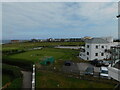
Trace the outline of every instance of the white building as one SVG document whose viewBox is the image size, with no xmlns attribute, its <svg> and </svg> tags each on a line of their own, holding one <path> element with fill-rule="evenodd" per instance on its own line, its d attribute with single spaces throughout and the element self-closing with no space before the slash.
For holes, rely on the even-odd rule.
<svg viewBox="0 0 120 90">
<path fill-rule="evenodd" d="M 110 51 L 111 46 L 115 46 L 119 44 L 117 42 L 113 42 L 113 38 L 111 37 L 103 37 L 101 38 L 94 38 L 86 40 L 85 43 L 86 43 L 85 46 L 84 50 L 81 51 L 79 55 L 79 57 L 85 60 L 91 60 L 98 59 L 96 60 L 106 59 L 110 59 L 111 53 L 110 55 L 109 49 Z"/>
</svg>

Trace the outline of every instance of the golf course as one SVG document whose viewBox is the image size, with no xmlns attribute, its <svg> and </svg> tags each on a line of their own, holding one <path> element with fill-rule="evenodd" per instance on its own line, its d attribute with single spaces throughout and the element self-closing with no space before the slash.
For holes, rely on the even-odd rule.
<svg viewBox="0 0 120 90">
<path fill-rule="evenodd" d="M 51 68 L 56 67 L 56 69 L 60 69 L 61 67 L 64 63 L 64 61 L 69 60 L 75 62 L 86 62 L 82 60 L 78 57 L 80 50 L 81 49 L 65 49 L 53 48 L 56 46 L 60 45 L 80 46 L 84 45 L 84 42 L 47 42 L 33 43 L 27 42 L 25 43 L 19 43 L 7 44 L 3 45 L 2 49 L 3 55 L 2 54 L 3 62 L 4 63 L 20 66 L 24 66 L 21 68 L 26 67 L 24 68 L 31 66 L 30 64 L 35 64 L 39 67 L 45 67 L 41 65 L 40 66 L 40 62 L 46 58 L 46 57 L 50 57 L 52 56 L 54 58 L 55 62 L 47 67 L 47 68 Z M 94 81 L 90 81 L 78 79 L 71 77 L 67 77 L 64 75 L 57 73 L 45 70 L 41 71 L 38 69 L 36 69 L 36 82 L 35 87 L 38 88 L 113 88 L 114 86 L 114 84 L 102 83 L 98 83 Z M 12 87 L 21 87 L 19 86 L 17 86 L 17 82 L 21 85 L 22 81 L 20 77 L 13 80 L 13 77 L 5 73 L 3 73 L 3 85 L 4 85 L 9 82 L 13 83 L 16 82 L 16 86 L 11 86 L 12 84 L 9 86 Z M 33 49 L 37 47 L 41 47 L 41 49 Z M 10 67 L 6 68 L 9 69 L 9 68 Z M 13 81 L 16 80 L 18 81 Z M 20 79 L 20 82 L 19 81 Z"/>
</svg>

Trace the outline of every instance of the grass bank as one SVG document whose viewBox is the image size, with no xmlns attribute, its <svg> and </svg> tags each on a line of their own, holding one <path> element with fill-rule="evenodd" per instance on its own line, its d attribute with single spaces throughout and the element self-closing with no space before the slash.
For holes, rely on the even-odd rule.
<svg viewBox="0 0 120 90">
<path fill-rule="evenodd" d="M 92 81 L 82 80 L 70 77 L 65 77 L 64 75 L 51 72 L 45 71 L 37 71 L 36 76 L 36 88 L 39 88 L 37 89 L 42 88 L 114 88 L 114 85 L 109 84 L 102 82 L 104 83 L 100 82 L 102 83 L 99 82 L 96 82 Z"/>
</svg>

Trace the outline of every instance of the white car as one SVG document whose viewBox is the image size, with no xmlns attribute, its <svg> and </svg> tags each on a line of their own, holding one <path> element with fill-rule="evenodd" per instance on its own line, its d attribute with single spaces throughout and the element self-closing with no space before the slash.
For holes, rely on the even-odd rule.
<svg viewBox="0 0 120 90">
<path fill-rule="evenodd" d="M 108 68 L 106 67 L 101 67 L 100 70 L 100 77 L 105 78 L 109 78 L 108 72 Z"/>
</svg>

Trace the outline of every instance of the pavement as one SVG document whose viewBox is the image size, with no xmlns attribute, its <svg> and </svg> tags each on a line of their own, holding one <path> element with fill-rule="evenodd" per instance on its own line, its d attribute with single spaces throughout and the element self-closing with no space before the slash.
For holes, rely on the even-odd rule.
<svg viewBox="0 0 120 90">
<path fill-rule="evenodd" d="M 77 63 L 72 63 L 71 66 L 67 66 L 63 65 L 62 70 L 63 71 L 69 73 L 79 73 L 79 70 L 77 66 Z"/>
<path fill-rule="evenodd" d="M 31 88 L 32 84 L 32 72 L 26 71 L 21 71 L 23 75 L 23 83 L 22 88 L 25 89 L 31 90 L 32 86 Z"/>
</svg>

